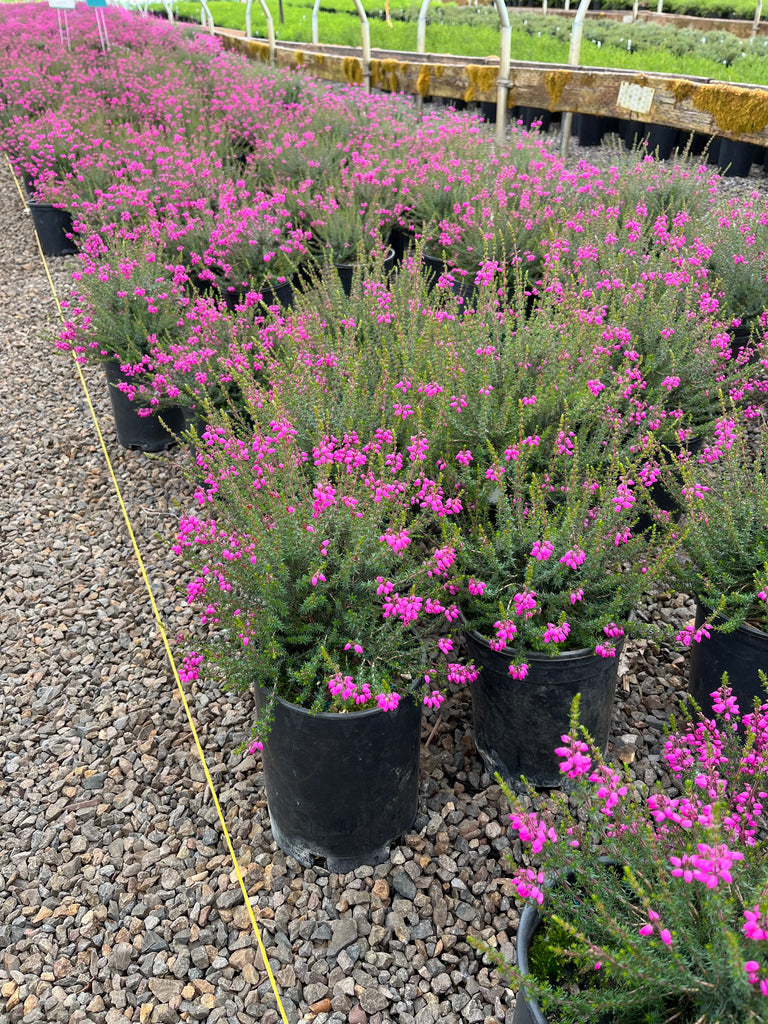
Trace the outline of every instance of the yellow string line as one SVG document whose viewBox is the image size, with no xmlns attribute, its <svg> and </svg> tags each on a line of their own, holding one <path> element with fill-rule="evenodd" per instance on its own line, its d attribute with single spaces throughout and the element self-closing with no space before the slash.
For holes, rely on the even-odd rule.
<svg viewBox="0 0 768 1024">
<path fill-rule="evenodd" d="M 241 871 L 207 764 L 187 699 L 170 646 L 143 560 L 121 492 L 82 370 L 73 351 L 73 360 L 82 386 L 128 532 L 174 678 L 177 685 L 209 789 L 211 793 L 256 939 L 283 1022 L 289 1024 L 267 956 Z M 36 234 L 39 252 L 60 318 L 65 319 L 48 264 Z M 23 202 L 24 196 L 12 166 L 6 154 L 6 159 Z"/>
</svg>

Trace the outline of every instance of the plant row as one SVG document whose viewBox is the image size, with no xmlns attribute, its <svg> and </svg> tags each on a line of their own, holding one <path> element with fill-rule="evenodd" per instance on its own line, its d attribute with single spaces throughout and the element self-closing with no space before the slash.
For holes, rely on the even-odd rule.
<svg viewBox="0 0 768 1024">
<path fill-rule="evenodd" d="M 405 679 L 429 695 L 474 671 L 453 659 L 459 630 L 470 627 L 517 652 L 512 672 L 526 674 L 526 652 L 588 647 L 613 658 L 618 638 L 639 629 L 631 610 L 657 581 L 673 579 L 731 627 L 747 619 L 764 625 L 766 591 L 764 450 L 755 458 L 748 444 L 749 425 L 762 422 L 762 347 L 768 218 L 756 199 L 724 202 L 703 167 L 662 167 L 649 158 L 604 170 L 584 164 L 569 170 L 533 135 L 513 133 L 508 151 L 494 156 L 477 120 L 453 115 L 418 122 L 401 102 L 302 85 L 300 102 L 288 102 L 294 82 L 256 70 L 200 34 L 187 43 L 173 28 L 112 12 L 113 53 L 106 59 L 85 36 L 72 61 L 23 40 L 45 34 L 46 11 L 9 7 L 4 18 L 25 27 L 4 37 L 4 144 L 39 199 L 72 209 L 82 249 L 62 343 L 85 361 L 117 360 L 126 379 L 121 387 L 146 415 L 173 404 L 194 409 L 201 513 L 183 522 L 178 547 L 200 568 L 194 596 L 204 602 L 206 628 L 225 623 L 238 673 L 271 678 L 284 693 L 328 704 L 327 680 L 351 678 L 385 696 Z M 387 272 L 393 228 L 404 256 L 396 273 Z M 346 295 L 333 264 L 353 264 Z"/>
<path fill-rule="evenodd" d="M 637 22 L 628 25 L 614 20 L 589 18 L 585 24 L 580 62 L 584 65 L 693 75 L 720 80 L 766 84 L 764 60 L 768 39 L 760 35 L 746 40 L 724 30 L 701 32 L 693 29 Z M 426 40 L 428 52 L 483 56 L 499 52 L 499 21 L 494 6 L 462 7 L 451 4 L 434 4 L 429 11 Z M 551 63 L 567 63 L 572 22 L 561 18 L 510 10 L 512 58 Z M 387 50 L 416 51 L 416 21 L 421 5 L 392 5 L 390 10 L 368 10 L 372 46 Z M 322 7 L 319 12 L 319 31 L 322 42 L 360 47 L 360 21 L 354 11 Z M 311 4 L 285 4 L 285 21 L 274 25 L 277 39 L 309 43 L 312 38 Z M 223 0 L 212 0 L 210 7 L 216 26 L 244 31 L 244 5 Z M 199 22 L 199 5 L 182 2 L 178 4 L 178 16 L 191 22 Z M 256 36 L 266 37 L 266 24 L 260 10 L 253 8 L 252 29 Z M 156 4 L 157 13 L 162 13 L 162 5 Z"/>
<path fill-rule="evenodd" d="M 188 596 L 200 612 L 200 626 L 184 647 L 183 681 L 214 671 L 231 686 L 266 693 L 253 742 L 263 742 L 278 696 L 313 711 L 393 710 L 407 695 L 438 708 L 448 687 L 474 682 L 479 668 L 467 658 L 467 635 L 507 658 L 509 678 L 525 685 L 533 660 L 579 650 L 614 665 L 624 637 L 655 634 L 633 612 L 648 594 L 669 585 L 697 596 L 705 617 L 672 637 L 684 648 L 744 623 L 768 627 L 768 496 L 764 402 L 768 212 L 755 196 L 728 200 L 704 166 L 666 166 L 636 154 L 605 168 L 564 165 L 535 134 L 514 131 L 505 150 L 496 154 L 477 119 L 448 113 L 417 120 L 406 103 L 259 71 L 205 36 L 108 10 L 111 54 L 94 45 L 91 20 L 72 15 L 73 56 L 53 51 L 54 13 L 25 5 L 1 10 L 2 143 L 36 203 L 71 210 L 80 250 L 60 344 L 84 363 L 109 364 L 140 415 L 164 417 L 181 406 L 197 503 L 178 523 L 173 548 L 191 569 Z M 689 783 L 681 798 L 629 788 L 573 728 L 562 749 L 563 771 L 584 788 L 578 812 L 515 805 L 512 823 L 532 855 L 513 879 L 519 896 L 545 900 L 548 882 L 536 856 L 555 868 L 562 849 L 579 868 L 561 882 L 566 910 L 594 887 L 600 907 L 549 935 L 548 950 L 574 966 L 564 982 L 539 968 L 535 993 L 585 1020 L 696 1019 L 759 1020 L 767 985 L 761 953 L 766 927 L 759 841 L 766 709 L 754 714 L 746 747 L 729 738 L 737 711 L 727 694 L 716 706 L 732 719 L 723 738 L 710 723 L 692 727 L 665 751 L 671 772 Z M 621 860 L 621 883 L 592 856 L 594 843 Z M 737 860 L 744 860 L 741 889 L 731 884 Z"/>
</svg>

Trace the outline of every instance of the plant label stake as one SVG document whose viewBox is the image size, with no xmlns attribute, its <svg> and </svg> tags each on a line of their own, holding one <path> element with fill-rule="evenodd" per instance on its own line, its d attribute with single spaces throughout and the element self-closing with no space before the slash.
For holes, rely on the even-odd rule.
<svg viewBox="0 0 768 1024">
<path fill-rule="evenodd" d="M 107 0 L 86 0 L 87 7 L 95 9 L 95 16 L 102 50 L 105 54 L 110 48 L 105 17 L 102 9 L 107 7 Z"/>
<path fill-rule="evenodd" d="M 569 49 L 568 63 L 572 66 L 579 66 L 584 23 L 590 0 L 580 0 L 572 28 Z M 560 155 L 563 160 L 567 157 L 568 145 L 572 129 L 573 113 L 570 109 L 563 112 L 561 123 Z"/>
<path fill-rule="evenodd" d="M 49 7 L 57 10 L 57 17 L 61 46 L 71 52 L 71 44 L 68 21 L 68 16 L 67 11 L 75 9 L 75 0 L 49 0 Z"/>
</svg>

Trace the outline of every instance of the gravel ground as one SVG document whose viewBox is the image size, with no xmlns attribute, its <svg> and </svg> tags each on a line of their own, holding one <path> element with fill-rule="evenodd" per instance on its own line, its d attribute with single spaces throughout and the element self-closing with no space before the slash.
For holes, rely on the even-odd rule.
<svg viewBox="0 0 768 1024">
<path fill-rule="evenodd" d="M 5 484 L 0 496 L 3 573 L 0 612 L 0 976 L 0 1021 L 110 1024 L 194 1021 L 276 1024 L 278 1014 L 240 893 L 74 367 L 52 344 L 57 314 L 21 201 L 5 164 L 0 165 L 0 203 L 7 225 L 0 237 L 0 330 L 3 363 L 0 396 L 5 414 L 0 464 Z M 512 956 L 517 919 L 506 879 L 506 806 L 472 746 L 467 693 L 457 696 L 425 724 L 420 808 L 413 832 L 392 850 L 389 863 L 343 875 L 301 868 L 272 842 L 258 759 L 230 754 L 249 730 L 250 704 L 203 685 L 189 690 L 190 702 L 289 1020 L 339 1024 L 511 1022 L 514 998 L 466 940 L 479 935 Z M 182 452 L 151 458 L 122 451 L 113 440 L 106 387 L 98 371 L 87 371 L 97 411 L 167 630 L 174 637 L 192 621 L 179 587 L 184 576 L 167 543 L 191 491 L 181 472 Z M 647 782 L 656 778 L 661 731 L 684 685 L 685 660 L 628 644 L 612 725 L 611 749 Z M 680 598 L 650 611 L 683 623 L 692 617 L 692 605 Z M 70 266 L 62 259 L 50 261 L 56 287 L 65 294 Z"/>
</svg>

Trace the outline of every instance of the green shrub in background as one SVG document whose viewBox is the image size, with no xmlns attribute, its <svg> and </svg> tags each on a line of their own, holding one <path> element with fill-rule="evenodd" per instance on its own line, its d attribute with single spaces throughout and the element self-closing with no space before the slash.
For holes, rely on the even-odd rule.
<svg viewBox="0 0 768 1024">
<path fill-rule="evenodd" d="M 585 26 L 581 60 L 584 65 L 666 73 L 682 73 L 725 81 L 768 84 L 768 36 L 745 40 L 725 31 L 702 32 L 662 25 L 589 19 Z M 493 7 L 459 7 L 451 3 L 434 3 L 430 8 L 426 35 L 428 52 L 483 57 L 499 53 L 498 15 Z M 548 63 L 567 63 L 571 21 L 534 12 L 510 10 L 512 58 Z M 389 50 L 416 51 L 416 25 L 420 4 L 391 0 L 388 22 L 382 5 L 368 6 L 372 47 Z M 333 0 L 319 8 L 320 41 L 350 46 L 360 46 L 360 22 L 355 12 L 332 6 Z M 280 25 L 274 9 L 276 38 L 283 41 L 312 42 L 312 0 L 284 0 L 285 23 Z M 210 0 L 209 6 L 217 26 L 245 31 L 245 4 L 229 0 Z M 178 5 L 178 17 L 199 22 L 200 4 L 181 1 Z M 254 5 L 251 16 L 253 34 L 264 39 L 267 26 L 260 9 Z M 734 13 L 726 0 L 696 0 L 717 9 L 717 13 Z M 668 9 L 675 3 L 683 5 L 683 0 L 669 0 Z"/>
</svg>

